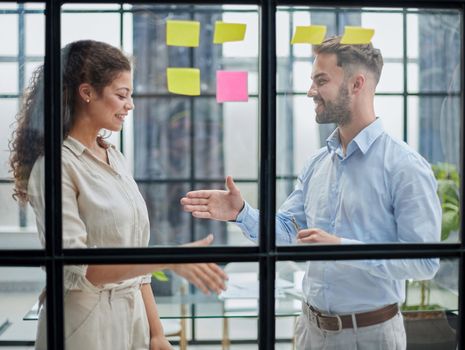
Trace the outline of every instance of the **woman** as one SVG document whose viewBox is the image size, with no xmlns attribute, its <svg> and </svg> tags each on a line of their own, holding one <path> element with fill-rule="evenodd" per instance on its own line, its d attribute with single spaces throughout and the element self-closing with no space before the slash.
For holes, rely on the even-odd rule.
<svg viewBox="0 0 465 350">
<path fill-rule="evenodd" d="M 62 150 L 63 244 L 65 248 L 112 247 L 132 247 L 147 246 L 149 239 L 149 220 L 145 203 L 130 172 L 126 167 L 124 156 L 98 134 L 101 130 L 120 131 L 129 111 L 133 109 L 131 65 L 127 57 L 118 49 L 104 43 L 88 40 L 71 43 L 62 50 L 63 88 L 63 145 Z M 172 349 L 164 335 L 150 283 L 151 271 L 170 268 L 193 283 L 207 293 L 209 289 L 219 293 L 224 287 L 225 274 L 216 264 L 208 264 L 153 265 L 108 265 L 64 266 L 65 341 L 67 350 L 80 349 Z M 13 136 L 10 161 L 15 179 L 15 197 L 24 203 L 29 201 L 35 212 L 40 239 L 44 246 L 44 175 L 42 111 L 43 107 L 43 71 L 42 67 L 35 72 L 18 117 L 18 126 Z M 45 314 L 46 304 L 40 311 L 36 349 L 46 349 Z M 191 245 L 201 246 L 211 244 L 212 235 Z"/>
</svg>

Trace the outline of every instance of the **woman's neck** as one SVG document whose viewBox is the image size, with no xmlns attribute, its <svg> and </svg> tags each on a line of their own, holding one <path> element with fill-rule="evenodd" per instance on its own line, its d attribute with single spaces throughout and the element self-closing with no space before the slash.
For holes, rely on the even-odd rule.
<svg viewBox="0 0 465 350">
<path fill-rule="evenodd" d="M 98 134 L 100 130 L 87 123 L 84 118 L 76 118 L 76 121 L 69 133 L 70 136 L 77 140 L 85 146 L 91 150 L 96 150 L 100 147 L 97 141 Z"/>
</svg>

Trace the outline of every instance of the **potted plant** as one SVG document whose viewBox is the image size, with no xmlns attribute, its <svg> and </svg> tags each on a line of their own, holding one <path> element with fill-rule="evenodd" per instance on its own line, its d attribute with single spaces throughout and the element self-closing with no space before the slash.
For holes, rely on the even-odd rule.
<svg viewBox="0 0 465 350">
<path fill-rule="evenodd" d="M 457 315 L 449 313 L 442 307 L 438 304 L 430 304 L 431 285 L 431 281 L 406 281 L 406 301 L 402 307 L 407 335 L 407 350 L 441 349 L 439 350 L 456 350 L 456 337 L 455 332 L 450 326 L 448 319 Z M 442 218 L 441 241 L 447 240 L 459 230 L 460 223 L 459 176 L 457 169 L 453 164 L 445 163 L 440 163 L 431 166 L 438 183 L 438 195 L 441 201 L 442 213 Z M 419 291 L 419 304 L 409 305 L 408 298 L 409 290 L 415 289 Z"/>
</svg>

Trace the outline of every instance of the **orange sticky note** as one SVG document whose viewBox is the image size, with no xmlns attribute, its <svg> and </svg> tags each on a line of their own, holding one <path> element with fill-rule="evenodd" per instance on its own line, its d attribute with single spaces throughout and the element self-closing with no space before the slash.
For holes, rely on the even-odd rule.
<svg viewBox="0 0 465 350">
<path fill-rule="evenodd" d="M 167 79 L 168 91 L 172 93 L 177 94 L 191 96 L 200 96 L 200 70 L 192 68 L 167 68 Z"/>
<path fill-rule="evenodd" d="M 374 34 L 374 29 L 350 26 L 345 26 L 345 30 L 340 42 L 342 44 L 369 44 Z"/>
<path fill-rule="evenodd" d="M 246 29 L 246 24 L 236 23 L 227 23 L 220 21 L 216 21 L 215 24 L 213 43 L 218 44 L 226 42 L 240 41 L 244 40 Z"/>
<path fill-rule="evenodd" d="M 166 21 L 166 42 L 168 46 L 199 47 L 200 26 L 200 22 L 196 21 L 170 20 Z"/>
<path fill-rule="evenodd" d="M 326 34 L 327 29 L 325 25 L 312 25 L 308 26 L 297 26 L 293 37 L 291 41 L 291 44 L 303 43 L 308 44 L 317 45 L 322 43 Z"/>
</svg>

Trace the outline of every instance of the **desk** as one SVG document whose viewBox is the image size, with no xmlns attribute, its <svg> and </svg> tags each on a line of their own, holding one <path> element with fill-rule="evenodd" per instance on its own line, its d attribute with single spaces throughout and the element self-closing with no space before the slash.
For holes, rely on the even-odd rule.
<svg viewBox="0 0 465 350">
<path fill-rule="evenodd" d="M 258 317 L 258 298 L 233 298 L 221 299 L 215 295 L 206 295 L 199 293 L 192 294 L 169 296 L 156 296 L 156 300 L 159 310 L 160 318 L 165 319 L 176 319 L 185 318 L 189 319 L 204 318 L 254 318 Z M 290 290 L 276 299 L 275 310 L 276 317 L 285 317 L 298 316 L 301 311 L 301 301 L 299 293 L 294 290 Z M 24 316 L 22 320 L 38 320 L 38 302 L 36 302 Z M 190 306 L 195 306 L 195 314 L 192 313 L 193 308 Z M 184 313 L 181 306 L 186 306 Z"/>
</svg>

